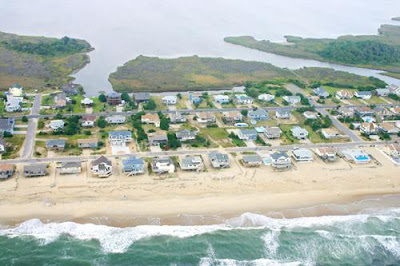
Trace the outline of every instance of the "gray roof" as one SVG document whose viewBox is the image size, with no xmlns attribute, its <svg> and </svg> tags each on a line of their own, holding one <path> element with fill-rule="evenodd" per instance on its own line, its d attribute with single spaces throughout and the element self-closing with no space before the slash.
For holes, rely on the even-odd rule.
<svg viewBox="0 0 400 266">
<path fill-rule="evenodd" d="M 260 108 L 255 110 L 249 111 L 248 115 L 251 116 L 269 116 L 268 112 L 265 110 Z"/>
<path fill-rule="evenodd" d="M 109 134 L 110 138 L 112 136 L 121 136 L 121 135 L 125 137 L 132 137 L 132 132 L 130 131 L 110 131 Z"/>
<path fill-rule="evenodd" d="M 188 130 L 181 130 L 177 132 L 176 133 L 177 138 L 191 137 L 195 137 L 197 134 L 197 132 Z"/>
<path fill-rule="evenodd" d="M 135 156 L 132 156 L 128 158 L 122 161 L 122 162 L 125 168 L 126 167 L 132 165 L 144 165 L 144 160 L 141 158 L 139 158 Z"/>
<path fill-rule="evenodd" d="M 272 134 L 279 134 L 281 133 L 281 129 L 278 127 L 269 127 L 265 128 L 265 133 Z"/>
<path fill-rule="evenodd" d="M 186 156 L 182 158 L 181 159 L 181 163 L 183 164 L 187 164 L 185 165 L 190 164 L 201 163 L 202 161 L 201 157 L 199 156 Z"/>
<path fill-rule="evenodd" d="M 372 95 L 372 92 L 370 91 L 357 91 L 357 94 L 360 95 L 366 96 L 371 95 Z"/>
<path fill-rule="evenodd" d="M 111 161 L 104 156 L 100 156 L 99 158 L 93 161 L 92 160 L 92 165 L 99 165 L 100 163 L 104 163 L 108 165 L 112 165 Z"/>
<path fill-rule="evenodd" d="M 81 162 L 79 161 L 72 161 L 68 162 L 64 162 L 61 164 L 61 168 L 76 168 L 81 167 Z"/>
<path fill-rule="evenodd" d="M 108 98 L 120 98 L 121 97 L 121 93 L 113 92 L 109 93 L 107 95 Z"/>
<path fill-rule="evenodd" d="M 215 151 L 211 151 L 208 155 L 211 160 L 216 160 L 221 162 L 222 161 L 228 161 L 229 159 L 228 154 L 218 153 L 220 152 Z"/>
<path fill-rule="evenodd" d="M 135 93 L 134 96 L 136 101 L 138 101 L 149 100 L 150 98 L 150 94 L 146 92 L 138 92 L 140 93 Z"/>
<path fill-rule="evenodd" d="M 320 87 L 317 88 L 313 90 L 314 94 L 318 95 L 319 96 L 329 96 L 329 94 L 324 88 Z"/>
<path fill-rule="evenodd" d="M 292 151 L 295 156 L 300 157 L 312 157 L 312 152 L 310 150 L 302 148 L 298 149 L 296 149 Z"/>
<path fill-rule="evenodd" d="M 64 139 L 51 139 L 46 141 L 46 145 L 47 147 L 51 146 L 49 147 L 56 146 L 65 146 L 66 142 Z"/>
<path fill-rule="evenodd" d="M 168 139 L 167 135 L 156 135 L 149 137 L 149 140 L 154 141 L 161 141 L 168 140 Z"/>
<path fill-rule="evenodd" d="M 256 154 L 252 154 L 254 155 L 243 155 L 242 158 L 243 162 L 246 163 L 251 163 L 262 162 L 262 158 L 258 155 Z"/>
<path fill-rule="evenodd" d="M 14 118 L 6 118 L 4 119 L 0 119 L 0 130 L 5 131 L 12 131 L 13 127 L 15 123 L 15 122 Z"/>
<path fill-rule="evenodd" d="M 162 163 L 166 163 L 173 164 L 173 162 L 171 158 L 167 157 L 156 157 L 152 159 L 152 164 L 155 164 L 159 162 Z"/>
<path fill-rule="evenodd" d="M 257 131 L 254 129 L 240 129 L 241 134 L 244 135 L 252 135 L 257 134 Z"/>
<path fill-rule="evenodd" d="M 282 157 L 289 158 L 289 157 L 285 151 L 279 151 L 275 152 L 271 154 L 271 158 L 272 158 L 276 160 Z"/>
<path fill-rule="evenodd" d="M 24 168 L 24 172 L 28 171 L 29 172 L 41 172 L 46 170 L 47 168 L 47 164 L 33 164 L 29 165 L 25 165 Z"/>
<path fill-rule="evenodd" d="M 6 144 L 5 140 L 2 138 L 0 138 L 0 145 L 5 146 Z"/>
<path fill-rule="evenodd" d="M 278 109 L 277 108 L 276 113 L 282 116 L 285 115 L 290 115 L 290 110 L 288 109 Z"/>
</svg>

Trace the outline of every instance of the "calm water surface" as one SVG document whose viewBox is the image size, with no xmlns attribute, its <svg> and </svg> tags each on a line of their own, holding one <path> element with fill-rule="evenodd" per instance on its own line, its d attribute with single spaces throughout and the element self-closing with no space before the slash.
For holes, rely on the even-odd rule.
<svg viewBox="0 0 400 266">
<path fill-rule="evenodd" d="M 90 54 L 91 63 L 76 75 L 77 82 L 83 85 L 91 95 L 100 90 L 111 91 L 111 85 L 107 80 L 109 74 L 119 66 L 139 55 L 170 57 L 190 55 L 212 56 L 269 62 L 280 67 L 297 68 L 308 66 L 332 67 L 358 74 L 378 76 L 377 71 L 347 67 L 307 60 L 289 58 L 260 52 L 224 43 L 223 38 L 227 36 L 240 35 L 252 35 L 259 39 L 269 39 L 275 41 L 283 41 L 283 35 L 297 35 L 307 37 L 334 37 L 344 34 L 375 34 L 382 23 L 396 23 L 389 20 L 392 16 L 400 16 L 400 0 L 383 0 L 379 1 L 367 0 L 329 0 L 325 1 L 313 0 L 264 0 L 242 1 L 236 0 L 204 1 L 152 0 L 141 1 L 135 0 L 65 0 L 61 1 L 41 0 L 0 0 L 0 30 L 13 33 L 61 37 L 66 35 L 88 40 L 96 49 Z M 380 77 L 390 83 L 400 83 L 400 80 Z"/>
</svg>

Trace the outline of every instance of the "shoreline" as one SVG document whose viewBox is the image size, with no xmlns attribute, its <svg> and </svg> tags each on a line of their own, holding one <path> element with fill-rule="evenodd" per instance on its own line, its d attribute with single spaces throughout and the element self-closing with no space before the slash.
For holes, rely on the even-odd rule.
<svg viewBox="0 0 400 266">
<path fill-rule="evenodd" d="M 289 219 L 305 217 L 338 216 L 359 214 L 370 208 L 377 209 L 400 207 L 395 202 L 400 199 L 400 191 L 396 190 L 384 190 L 377 193 L 371 193 L 365 190 L 360 190 L 345 192 L 333 191 L 329 194 L 325 191 L 314 191 L 303 194 L 303 202 L 299 203 L 295 193 L 274 194 L 270 195 L 252 194 L 239 195 L 234 198 L 230 197 L 229 202 L 223 200 L 227 197 L 222 196 L 190 199 L 186 198 L 169 199 L 168 203 L 173 204 L 174 208 L 163 208 L 166 200 L 146 201 L 74 201 L 57 204 L 50 204 L 37 201 L 23 204 L 0 204 L 1 215 L 0 220 L 0 226 L 14 226 L 31 219 L 38 219 L 45 223 L 54 222 L 58 223 L 65 222 L 74 222 L 80 224 L 93 224 L 124 228 L 133 226 L 148 225 L 198 226 L 223 224 L 226 220 L 240 216 L 246 213 L 258 214 L 277 219 Z M 211 203 L 219 200 L 219 204 L 208 205 Z M 377 202 L 379 205 L 370 205 L 371 202 Z M 190 203 L 185 203 L 184 200 L 190 200 Z M 160 208 L 150 208 L 156 205 Z M 390 199 L 385 201 L 385 197 Z"/>
</svg>

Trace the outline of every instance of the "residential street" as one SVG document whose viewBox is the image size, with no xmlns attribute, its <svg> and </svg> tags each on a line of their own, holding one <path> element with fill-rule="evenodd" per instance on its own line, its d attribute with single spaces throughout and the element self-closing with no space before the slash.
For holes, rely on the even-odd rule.
<svg viewBox="0 0 400 266">
<path fill-rule="evenodd" d="M 23 148 L 21 156 L 22 159 L 31 158 L 33 153 L 33 150 L 35 142 L 35 138 L 38 121 L 38 118 L 31 118 L 28 123 L 28 127 L 26 137 Z M 42 94 L 37 94 L 35 97 L 31 111 L 31 115 L 36 116 L 34 115 L 39 115 Z"/>
</svg>

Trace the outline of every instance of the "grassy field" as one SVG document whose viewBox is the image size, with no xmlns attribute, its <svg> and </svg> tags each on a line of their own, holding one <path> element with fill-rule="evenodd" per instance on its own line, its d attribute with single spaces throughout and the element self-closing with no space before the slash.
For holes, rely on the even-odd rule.
<svg viewBox="0 0 400 266">
<path fill-rule="evenodd" d="M 25 139 L 25 135 L 14 135 L 10 138 L 5 138 L 5 140 L 7 144 L 7 148 L 6 153 L 2 154 L 2 159 L 13 159 L 19 157 L 19 152 L 23 144 Z"/>
<path fill-rule="evenodd" d="M 395 73 L 400 73 L 400 27 L 393 25 L 382 25 L 379 30 L 379 35 L 350 36 L 342 36 L 336 39 L 322 39 L 304 38 L 293 36 L 286 36 L 286 41 L 292 45 L 274 43 L 266 40 L 257 40 L 250 36 L 227 37 L 223 40 L 230 43 L 265 52 L 277 54 L 291 57 L 311 59 L 357 66 L 362 67 L 380 69 Z"/>
<path fill-rule="evenodd" d="M 22 36 L 1 32 L 0 33 L 0 90 L 8 89 L 11 84 L 18 82 L 25 88 L 29 90 L 33 89 L 44 90 L 67 83 L 71 78 L 69 75 L 85 66 L 90 61 L 86 53 L 93 49 L 86 41 L 74 39 L 70 39 L 64 42 L 65 39 L 59 39 L 42 37 Z"/>
</svg>

